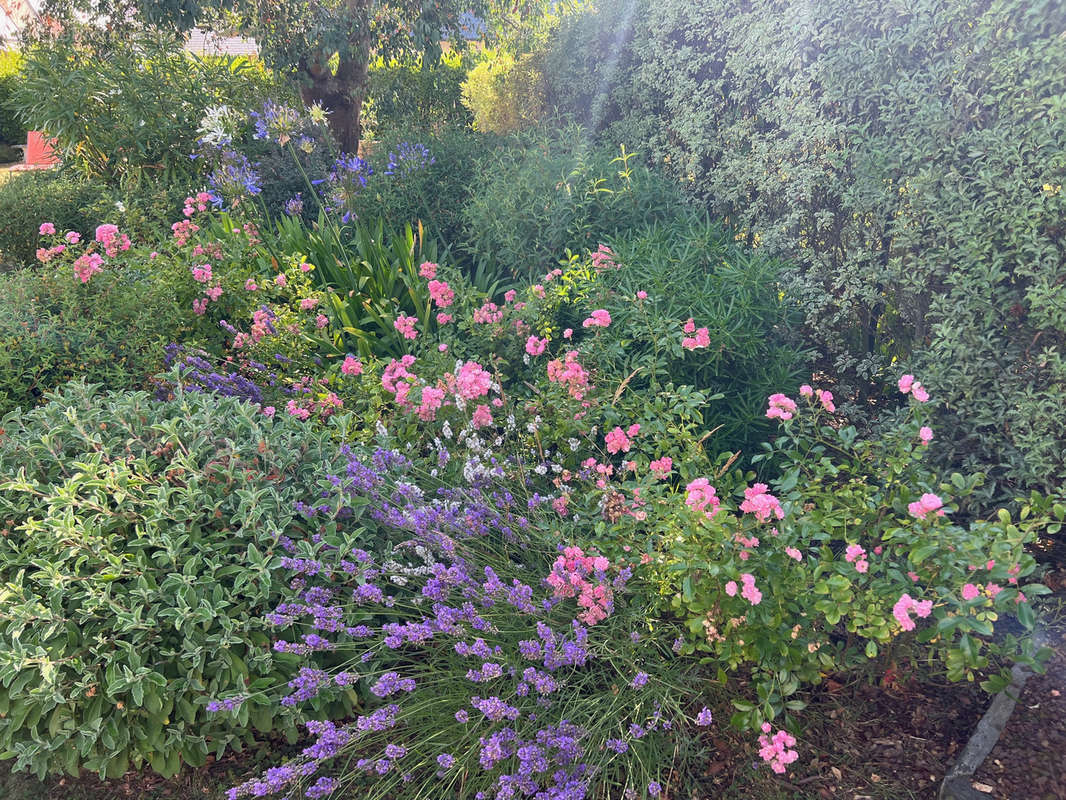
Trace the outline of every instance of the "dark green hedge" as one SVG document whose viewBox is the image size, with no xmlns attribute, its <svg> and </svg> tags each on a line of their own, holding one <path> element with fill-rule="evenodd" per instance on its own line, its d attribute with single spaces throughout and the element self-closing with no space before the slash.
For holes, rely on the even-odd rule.
<svg viewBox="0 0 1066 800">
<path fill-rule="evenodd" d="M 822 365 L 865 400 L 874 376 L 915 370 L 943 404 L 936 449 L 946 461 L 988 471 L 1000 497 L 1023 488 L 1051 489 L 1066 477 L 1061 432 L 1066 426 L 1066 406 L 1059 397 L 1066 378 L 1066 193 L 1066 6 L 1057 2 L 916 0 L 905 5 L 874 0 L 702 0 L 642 0 L 631 37 L 620 24 L 632 3 L 606 0 L 595 13 L 565 25 L 549 59 L 561 76 L 579 75 L 577 89 L 557 96 L 561 109 L 582 120 L 597 106 L 600 137 L 644 148 L 739 236 L 795 264 L 788 286 L 806 310 L 808 341 L 819 349 Z M 595 32 L 596 21 L 612 22 L 612 29 Z"/>
</svg>

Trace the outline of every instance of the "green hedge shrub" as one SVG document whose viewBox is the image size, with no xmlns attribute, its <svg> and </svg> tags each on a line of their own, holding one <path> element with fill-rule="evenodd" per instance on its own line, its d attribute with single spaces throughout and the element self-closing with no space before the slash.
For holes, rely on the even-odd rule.
<svg viewBox="0 0 1066 800">
<path fill-rule="evenodd" d="M 42 221 L 53 221 L 58 228 L 92 232 L 98 224 L 115 223 L 136 242 L 161 241 L 170 235 L 170 224 L 182 217 L 183 202 L 189 187 L 143 174 L 132 176 L 116 185 L 107 184 L 100 180 L 81 177 L 70 171 L 50 171 L 13 172 L 0 185 L 0 269 L 24 266 L 36 263 L 35 252 L 39 245 L 38 227 Z"/>
<path fill-rule="evenodd" d="M 753 249 L 735 243 L 730 233 L 720 225 L 692 216 L 683 216 L 674 221 L 612 238 L 609 242 L 620 269 L 601 272 L 596 293 L 582 313 L 582 318 L 597 307 L 608 310 L 613 323 L 598 333 L 602 343 L 597 374 L 628 378 L 627 393 L 645 397 L 654 395 L 667 384 L 694 386 L 709 396 L 721 395 L 704 410 L 704 419 L 712 421 L 716 431 L 706 444 L 711 454 L 742 449 L 747 453 L 767 435 L 766 399 L 778 387 L 798 384 L 803 376 L 804 356 L 792 345 L 803 314 L 781 291 L 780 275 L 786 266 Z M 693 351 L 681 348 L 682 326 L 691 317 L 696 328 L 707 328 L 711 344 Z M 575 330 L 582 322 L 576 318 L 568 322 Z M 647 292 L 647 300 L 638 300 L 641 291 Z"/>
<path fill-rule="evenodd" d="M 67 33 L 28 52 L 13 102 L 22 120 L 35 129 L 46 131 L 57 140 L 57 149 L 67 163 L 86 176 L 99 176 L 111 181 L 142 172 L 177 182 L 196 177 L 200 164 L 192 158 L 207 110 L 224 105 L 241 114 L 261 104 L 263 97 L 276 96 L 277 80 L 258 63 L 244 58 L 200 58 L 184 52 L 175 37 L 145 32 L 126 42 L 73 42 Z"/>
<path fill-rule="evenodd" d="M 546 92 L 540 53 L 527 53 L 516 58 L 507 52 L 500 52 L 480 63 L 470 71 L 462 87 L 462 100 L 473 116 L 475 129 L 500 134 L 511 134 L 528 128 L 542 121 L 545 113 Z"/>
<path fill-rule="evenodd" d="M 440 62 L 432 65 L 417 64 L 412 66 L 378 63 L 371 66 L 364 115 L 366 126 L 375 139 L 392 136 L 397 132 L 413 129 L 438 133 L 451 128 L 467 128 L 474 120 L 462 101 L 462 85 L 468 71 L 463 60 L 458 54 L 445 54 Z"/>
<path fill-rule="evenodd" d="M 369 159 L 377 174 L 364 191 L 354 199 L 353 206 L 359 218 L 369 223 L 381 218 L 391 229 L 421 221 L 443 244 L 455 247 L 463 238 L 463 210 L 475 189 L 475 176 L 479 159 L 501 147 L 500 138 L 459 128 L 446 128 L 438 133 L 421 129 L 398 130 L 374 144 Z M 424 144 L 430 153 L 434 163 L 396 178 L 383 176 L 391 152 L 396 152 L 403 142 Z"/>
<path fill-rule="evenodd" d="M 671 181 L 644 166 L 631 154 L 589 145 L 584 130 L 574 126 L 556 135 L 532 134 L 479 160 L 464 213 L 464 247 L 475 261 L 491 262 L 500 276 L 539 277 L 553 267 L 566 249 L 595 248 L 602 238 L 672 217 L 682 206 L 681 194 Z"/>
<path fill-rule="evenodd" d="M 59 273 L 41 267 L 0 275 L 0 415 L 19 407 L 27 410 L 40 402 L 45 393 L 69 380 L 81 377 L 112 389 L 141 389 L 164 364 L 164 346 L 173 341 L 215 333 L 203 331 L 190 306 L 196 287 L 187 287 L 187 267 L 171 260 L 136 275 L 128 270 L 106 270 L 83 286 L 70 270 Z"/>
<path fill-rule="evenodd" d="M 280 593 L 272 568 L 279 564 L 279 537 L 302 529 L 296 508 L 333 450 L 327 431 L 316 432 L 288 418 L 266 419 L 255 406 L 213 395 L 186 394 L 161 404 L 144 393 L 105 394 L 86 384 L 68 384 L 41 408 L 4 417 L 0 453 L 0 518 L 5 520 L 0 546 L 0 599 L 5 610 L 0 630 L 0 751 L 18 767 L 38 773 L 85 768 L 113 778 L 146 764 L 164 775 L 173 775 L 182 763 L 194 765 L 252 738 L 252 731 L 291 733 L 294 721 L 283 709 L 252 698 L 235 714 L 209 714 L 208 699 L 272 688 L 288 676 L 286 657 L 271 654 L 271 636 L 261 618 Z"/>
<path fill-rule="evenodd" d="M 922 0 L 907 5 L 833 0 L 815 4 L 785 0 L 644 1 L 635 12 L 642 23 L 619 58 L 638 66 L 619 77 L 606 62 L 593 63 L 585 86 L 601 86 L 607 108 L 631 109 L 604 137 L 623 129 L 642 133 L 632 146 L 642 146 L 718 217 L 728 220 L 745 239 L 795 263 L 789 289 L 805 308 L 809 341 L 820 349 L 821 366 L 845 382 L 841 394 L 876 400 L 880 384 L 873 378 L 901 359 L 943 401 L 938 452 L 946 465 L 989 473 L 989 489 L 1000 501 L 1032 488 L 1043 492 L 1063 484 L 1066 468 L 1059 433 L 1066 424 L 1066 408 L 1057 398 L 1066 373 L 1061 356 L 1066 340 L 1061 298 L 1066 174 L 1066 37 L 1066 6 L 1056 2 Z M 581 48 L 566 47 L 582 26 L 577 20 L 548 62 L 581 70 Z M 568 110 L 579 119 L 585 100 L 575 93 Z M 609 2 L 607 20 L 619 17 L 627 3 Z"/>
<path fill-rule="evenodd" d="M 9 269 L 34 263 L 40 222 L 53 221 L 58 228 L 86 231 L 93 225 L 93 215 L 83 209 L 98 200 L 105 188 L 98 182 L 79 180 L 75 176 L 52 171 L 29 171 L 9 174 L 0 184 L 0 269 Z"/>
<path fill-rule="evenodd" d="M 10 106 L 12 96 L 21 78 L 23 59 L 19 52 L 12 50 L 0 51 L 0 143 L 11 145 L 26 145 L 26 127 L 17 117 L 14 111 Z"/>
</svg>

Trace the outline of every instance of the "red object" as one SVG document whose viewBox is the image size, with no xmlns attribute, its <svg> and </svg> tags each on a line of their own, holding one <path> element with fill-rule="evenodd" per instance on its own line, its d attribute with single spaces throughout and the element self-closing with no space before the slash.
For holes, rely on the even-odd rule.
<svg viewBox="0 0 1066 800">
<path fill-rule="evenodd" d="M 58 160 L 53 151 L 52 144 L 55 140 L 47 140 L 40 131 L 29 131 L 27 137 L 27 145 L 25 153 L 25 163 L 30 166 L 50 166 L 56 164 Z"/>
</svg>

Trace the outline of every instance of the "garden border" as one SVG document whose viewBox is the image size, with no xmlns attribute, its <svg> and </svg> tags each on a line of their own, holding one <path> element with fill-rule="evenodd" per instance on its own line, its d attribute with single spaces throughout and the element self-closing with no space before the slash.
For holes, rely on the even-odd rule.
<svg viewBox="0 0 1066 800">
<path fill-rule="evenodd" d="M 937 800 L 994 800 L 994 796 L 973 788 L 972 779 L 995 746 L 1015 707 L 1027 680 L 1034 673 L 1022 664 L 1015 664 L 1011 671 L 1012 678 L 1010 684 L 996 695 L 985 713 L 979 721 L 959 758 L 946 775 L 941 785 Z"/>
</svg>

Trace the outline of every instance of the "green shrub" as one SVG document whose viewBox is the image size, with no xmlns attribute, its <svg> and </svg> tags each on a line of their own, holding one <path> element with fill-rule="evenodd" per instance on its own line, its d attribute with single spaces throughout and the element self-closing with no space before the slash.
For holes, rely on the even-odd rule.
<svg viewBox="0 0 1066 800">
<path fill-rule="evenodd" d="M 120 45 L 110 41 L 94 46 L 72 42 L 67 34 L 28 51 L 22 76 L 12 102 L 25 123 L 54 137 L 61 157 L 82 174 L 112 180 L 142 172 L 179 182 L 195 177 L 200 165 L 190 157 L 201 135 L 200 130 L 207 110 L 225 105 L 243 114 L 261 102 L 262 97 L 273 91 L 272 78 L 260 65 L 245 58 L 201 58 L 185 53 L 175 39 L 161 34 L 143 34 Z"/>
<path fill-rule="evenodd" d="M 104 187 L 98 182 L 80 180 L 71 175 L 52 171 L 28 171 L 8 175 L 0 184 L 0 269 L 8 269 L 33 263 L 38 245 L 38 228 L 42 221 L 53 221 L 57 227 L 82 231 L 88 230 L 94 225 L 94 216 L 83 209 L 99 199 Z"/>
<path fill-rule="evenodd" d="M 759 252 L 737 244 L 723 227 L 694 217 L 683 217 L 674 222 L 611 238 L 610 245 L 619 268 L 602 270 L 592 295 L 582 304 L 580 318 L 569 319 L 567 326 L 577 328 L 593 309 L 605 308 L 614 320 L 610 326 L 599 332 L 600 347 L 595 350 L 598 373 L 629 380 L 623 402 L 657 394 L 665 384 L 690 385 L 719 398 L 702 410 L 704 418 L 713 421 L 717 432 L 707 442 L 710 453 L 740 449 L 746 452 L 766 435 L 765 399 L 779 387 L 793 385 L 802 377 L 804 358 L 794 347 L 795 330 L 803 319 L 798 308 L 781 292 L 780 273 L 787 267 Z M 691 318 L 696 329 L 708 328 L 709 344 L 690 350 L 683 347 L 684 325 Z M 638 292 L 647 292 L 647 299 L 639 299 Z"/>
<path fill-rule="evenodd" d="M 81 213 L 90 221 L 92 226 L 106 222 L 116 224 L 136 242 L 162 242 L 170 236 L 170 227 L 174 221 L 181 219 L 184 199 L 188 194 L 188 186 L 147 175 L 132 176 L 118 185 L 100 186 L 98 193 L 81 207 Z"/>
<path fill-rule="evenodd" d="M 462 103 L 462 83 L 468 72 L 459 54 L 446 54 L 439 63 L 427 66 L 420 64 L 412 66 L 379 63 L 371 66 L 364 115 L 366 126 L 372 133 L 374 139 L 392 136 L 398 131 L 421 130 L 438 134 L 447 129 L 464 129 L 474 121 L 469 111 Z"/>
<path fill-rule="evenodd" d="M 756 729 L 761 721 L 804 708 L 803 687 L 821 682 L 825 675 L 864 667 L 878 675 L 890 664 L 938 663 L 950 681 L 979 680 L 987 691 L 1000 691 L 1009 684 L 1012 663 L 1036 664 L 1051 654 L 1033 630 L 1037 621 L 1031 599 L 1051 591 L 1037 581 L 1037 564 L 1027 549 L 1055 518 L 1061 522 L 1066 510 L 1035 496 L 1016 517 L 1001 509 L 988 520 L 958 521 L 958 502 L 981 484 L 981 474 L 941 476 L 922 459 L 937 443 L 924 444 L 921 428 L 931 415 L 918 401 L 878 436 L 865 438 L 825 413 L 834 406 L 832 396 L 805 385 L 797 402 L 780 393 L 770 396 L 768 413 L 782 413 L 782 430 L 757 458 L 771 458 L 782 471 L 770 484 L 753 484 L 720 499 L 709 514 L 692 508 L 686 518 L 662 519 L 655 530 L 668 553 L 662 575 L 673 587 L 672 605 L 683 616 L 690 633 L 690 648 L 710 654 L 722 682 L 748 665 L 755 691 L 749 700 L 734 702 L 733 724 Z M 1013 614 L 1026 632 L 1020 638 L 999 620 Z M 689 483 L 687 502 L 692 505 L 699 488 Z M 641 493 L 654 504 L 655 485 Z"/>
<path fill-rule="evenodd" d="M 23 59 L 19 52 L 12 50 L 0 52 L 0 143 L 11 145 L 25 145 L 27 129 L 23 123 L 19 120 L 10 104 L 13 95 L 19 82 L 22 78 Z"/>
<path fill-rule="evenodd" d="M 1003 501 L 1028 488 L 1049 491 L 1066 479 L 1058 433 L 1066 423 L 1066 408 L 1057 400 L 1066 335 L 1059 299 L 1066 244 L 1061 221 L 1066 207 L 1066 115 L 1062 114 L 1066 77 L 1066 6 L 1055 2 L 921 0 L 906 7 L 876 2 L 756 2 L 668 0 L 636 6 L 641 25 L 630 39 L 620 35 L 616 61 L 637 66 L 617 73 L 603 60 L 581 67 L 581 37 L 610 44 L 611 27 L 584 28 L 619 18 L 624 4 L 572 21 L 550 64 L 575 67 L 582 87 L 602 87 L 594 100 L 629 113 L 602 134 L 608 137 L 623 129 L 643 137 L 626 140 L 646 150 L 716 215 L 729 221 L 748 242 L 768 249 L 796 266 L 787 282 L 807 314 L 808 341 L 820 351 L 820 365 L 845 383 L 840 395 L 879 402 L 878 375 L 900 358 L 922 372 L 941 401 L 942 463 L 988 473 L 988 492 Z M 588 98 L 579 91 L 562 105 L 578 119 Z"/>
<path fill-rule="evenodd" d="M 137 275 L 131 270 L 107 270 L 83 286 L 68 268 L 60 273 L 45 267 L 0 275 L 0 415 L 18 407 L 28 409 L 39 403 L 45 393 L 78 376 L 113 389 L 142 388 L 163 365 L 165 344 L 193 335 L 198 323 L 190 308 L 193 288 L 175 294 L 181 277 L 187 279 L 187 267 L 174 262 L 169 265 L 157 264 Z"/>
<path fill-rule="evenodd" d="M 545 88 L 539 54 L 524 54 L 517 58 L 505 52 L 499 52 L 490 60 L 483 61 L 471 70 L 462 86 L 462 102 L 473 114 L 475 130 L 500 134 L 511 134 L 530 127 L 543 120 L 545 109 Z"/>
<path fill-rule="evenodd" d="M 0 542 L 0 578 L 4 616 L 0 629 L 0 741 L 4 755 L 40 775 L 62 769 L 74 775 L 82 767 L 112 778 L 146 764 L 164 775 L 173 775 L 182 763 L 202 766 L 209 751 L 217 755 L 252 738 L 252 731 L 291 733 L 294 720 L 281 709 L 249 700 L 236 714 L 210 715 L 206 708 L 209 697 L 259 691 L 286 678 L 285 656 L 272 656 L 267 625 L 260 619 L 280 590 L 271 569 L 279 564 L 279 538 L 301 528 L 296 507 L 332 451 L 326 432 L 315 432 L 288 419 L 268 420 L 252 405 L 204 394 L 187 394 L 161 404 L 145 393 L 105 394 L 85 384 L 69 384 L 40 409 L 4 417 L 0 451 L 0 512 L 6 523 Z"/>
<path fill-rule="evenodd" d="M 672 217 L 682 206 L 680 191 L 669 180 L 643 166 L 630 153 L 587 145 L 581 128 L 572 127 L 552 137 L 537 135 L 516 142 L 517 146 L 501 149 L 479 161 L 463 216 L 465 223 L 464 247 L 475 261 L 487 260 L 501 276 L 525 277 L 543 275 L 567 249 L 594 248 L 602 238 Z"/>
<path fill-rule="evenodd" d="M 421 221 L 444 244 L 456 247 L 463 237 L 463 209 L 472 193 L 475 172 L 479 159 L 496 150 L 501 144 L 496 136 L 476 133 L 468 129 L 446 128 L 438 133 L 419 128 L 397 131 L 375 143 L 369 159 L 379 177 L 386 168 L 390 153 L 396 152 L 403 142 L 422 143 L 429 151 L 434 162 L 423 169 L 385 180 L 374 180 L 352 203 L 357 217 L 371 223 L 380 217 L 392 228 Z"/>
<path fill-rule="evenodd" d="M 632 89 L 640 66 L 632 43 L 643 13 L 641 5 L 630 0 L 600 0 L 582 13 L 563 15 L 543 49 L 543 72 L 548 106 L 555 112 L 598 134 L 613 125 L 632 116 L 632 105 L 636 100 Z M 633 144 L 637 139 L 605 136 L 604 141 L 616 144 L 622 140 Z"/>
</svg>

